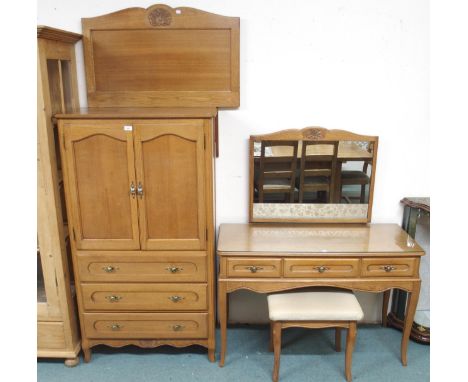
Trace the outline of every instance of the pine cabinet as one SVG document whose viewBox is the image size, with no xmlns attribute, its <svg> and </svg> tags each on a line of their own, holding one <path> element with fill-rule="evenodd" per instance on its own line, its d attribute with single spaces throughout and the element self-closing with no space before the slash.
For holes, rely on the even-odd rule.
<svg viewBox="0 0 468 382">
<path fill-rule="evenodd" d="M 79 362 L 80 343 L 75 304 L 75 293 L 69 267 L 70 253 L 68 228 L 64 205 L 62 170 L 59 152 L 59 145 L 57 124 L 53 117 L 56 112 L 65 112 L 78 104 L 78 96 L 76 84 L 75 43 L 81 39 L 81 35 L 44 26 L 37 26 L 38 43 L 37 108 L 37 278 L 37 357 L 64 358 L 66 366 L 75 366 Z"/>
<path fill-rule="evenodd" d="M 115 109 L 110 118 L 108 109 L 96 109 L 58 115 L 68 215 L 72 238 L 71 242 L 82 333 L 82 346 L 86 361 L 90 360 L 91 347 L 97 344 L 153 346 L 168 344 L 179 346 L 198 344 L 208 348 L 210 359 L 214 360 L 214 228 L 213 203 L 213 131 L 217 109 L 162 109 L 140 110 Z M 139 322 L 147 322 L 149 326 L 143 331 L 138 329 Z"/>
</svg>

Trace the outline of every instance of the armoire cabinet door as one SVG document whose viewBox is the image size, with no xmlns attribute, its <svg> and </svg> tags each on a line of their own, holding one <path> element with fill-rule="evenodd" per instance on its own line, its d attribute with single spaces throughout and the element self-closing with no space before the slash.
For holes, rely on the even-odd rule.
<svg viewBox="0 0 468 382">
<path fill-rule="evenodd" d="M 206 249 L 205 183 L 204 120 L 154 120 L 134 124 L 135 134 L 135 159 L 136 163 L 141 247 L 148 250 L 189 250 Z"/>
<path fill-rule="evenodd" d="M 119 121 L 74 121 L 63 123 L 64 143 L 62 147 L 67 164 L 68 188 L 68 202 L 71 208 L 75 240 L 77 249 L 139 249 L 138 218 L 136 192 L 136 184 L 134 160 L 133 135 L 132 128 Z"/>
</svg>

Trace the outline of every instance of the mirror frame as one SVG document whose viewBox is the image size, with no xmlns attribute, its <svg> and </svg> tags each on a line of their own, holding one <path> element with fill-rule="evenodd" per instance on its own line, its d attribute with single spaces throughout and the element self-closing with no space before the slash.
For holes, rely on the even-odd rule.
<svg viewBox="0 0 468 382">
<path fill-rule="evenodd" d="M 260 222 L 283 222 L 306 223 L 369 223 L 371 220 L 373 199 L 378 149 L 378 136 L 370 136 L 362 135 L 343 130 L 330 130 L 320 127 L 313 126 L 300 129 L 289 129 L 262 135 L 251 135 L 249 141 L 249 222 L 253 223 Z M 369 187 L 369 196 L 367 214 L 367 218 L 319 218 L 254 218 L 253 214 L 254 186 L 254 142 L 262 140 L 285 140 L 328 141 L 332 140 L 345 141 L 358 141 L 373 142 L 374 146 L 374 154 L 372 160 L 372 170 Z"/>
</svg>

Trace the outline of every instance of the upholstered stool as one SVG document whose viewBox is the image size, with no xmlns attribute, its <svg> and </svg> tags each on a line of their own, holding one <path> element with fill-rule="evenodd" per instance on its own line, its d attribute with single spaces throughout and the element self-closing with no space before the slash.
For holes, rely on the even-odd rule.
<svg viewBox="0 0 468 382">
<path fill-rule="evenodd" d="M 347 328 L 346 352 L 345 357 L 345 374 L 348 382 L 352 380 L 351 371 L 352 352 L 354 347 L 357 329 L 357 321 L 363 318 L 363 312 L 353 292 L 334 289 L 334 290 L 298 292 L 292 292 L 272 294 L 267 297 L 271 332 L 270 347 L 274 349 L 274 360 L 273 381 L 278 382 L 281 346 L 281 329 L 291 327 L 316 328 L 324 328 L 335 327 L 335 345 L 336 351 L 341 351 L 341 328 Z"/>
</svg>

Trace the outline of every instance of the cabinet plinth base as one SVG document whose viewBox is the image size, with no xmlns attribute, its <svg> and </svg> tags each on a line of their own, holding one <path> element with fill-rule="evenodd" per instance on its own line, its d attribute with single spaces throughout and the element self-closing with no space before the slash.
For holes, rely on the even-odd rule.
<svg viewBox="0 0 468 382">
<path fill-rule="evenodd" d="M 174 340 L 144 339 L 119 339 L 111 340 L 107 339 L 103 340 L 95 339 L 88 339 L 89 349 L 83 349 L 84 357 L 84 362 L 90 362 L 91 358 L 91 348 L 98 345 L 103 345 L 113 347 L 120 347 L 132 345 L 142 348 L 154 348 L 165 345 L 179 348 L 197 345 L 204 347 L 208 349 L 207 355 L 210 362 L 215 362 L 215 349 L 209 349 L 208 340 L 204 339 L 198 340 Z"/>
</svg>

